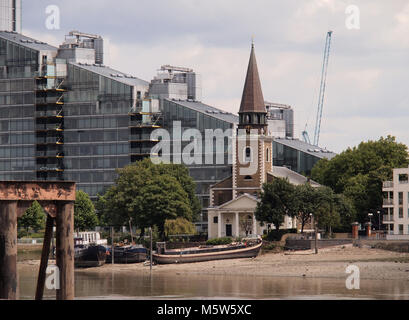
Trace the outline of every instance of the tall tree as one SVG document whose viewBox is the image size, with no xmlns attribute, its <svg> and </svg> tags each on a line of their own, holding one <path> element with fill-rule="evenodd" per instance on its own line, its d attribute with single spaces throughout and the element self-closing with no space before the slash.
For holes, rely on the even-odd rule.
<svg viewBox="0 0 409 320">
<path fill-rule="evenodd" d="M 407 167 L 409 163 L 407 146 L 397 142 L 395 137 L 389 136 L 385 138 L 381 137 L 378 141 L 369 141 L 360 143 L 357 147 L 349 148 L 340 154 L 329 160 L 321 160 L 316 164 L 312 170 L 312 178 L 322 184 L 330 187 L 338 194 L 343 194 L 352 200 L 357 212 L 357 217 L 360 222 L 366 222 L 368 212 L 379 210 L 382 206 L 382 182 L 392 178 L 392 168 Z"/>
<path fill-rule="evenodd" d="M 82 231 L 89 230 L 95 228 L 98 224 L 98 217 L 93 203 L 89 197 L 89 195 L 83 191 L 81 190 L 76 192 L 76 198 L 74 206 L 74 225 L 75 229 Z"/>
<path fill-rule="evenodd" d="M 32 204 L 26 211 L 22 217 L 18 218 L 18 224 L 19 224 L 28 231 L 30 227 L 31 228 L 36 231 L 44 228 L 45 226 L 45 222 L 46 216 L 40 204 L 36 201 L 35 200 Z"/>
<path fill-rule="evenodd" d="M 295 189 L 294 203 L 295 207 L 295 212 L 296 210 L 298 220 L 301 224 L 301 233 L 303 233 L 305 225 L 311 218 L 311 214 L 316 210 L 317 194 L 317 190 L 308 183 L 305 184 L 296 186 Z"/>
<path fill-rule="evenodd" d="M 257 206 L 255 213 L 257 220 L 266 223 L 272 223 L 278 231 L 284 220 L 286 215 L 293 216 L 296 214 L 296 208 L 294 204 L 295 188 L 287 179 L 278 178 L 274 178 L 271 183 L 264 183 L 261 194 L 261 199 Z"/>
</svg>

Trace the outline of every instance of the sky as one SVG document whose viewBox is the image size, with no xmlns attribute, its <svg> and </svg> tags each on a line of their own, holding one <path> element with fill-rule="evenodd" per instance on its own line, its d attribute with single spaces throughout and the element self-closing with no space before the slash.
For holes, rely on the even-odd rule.
<svg viewBox="0 0 409 320">
<path fill-rule="evenodd" d="M 202 76 L 202 102 L 234 113 L 238 113 L 253 36 L 259 72 L 265 100 L 291 105 L 295 112 L 295 136 L 299 138 L 306 125 L 309 135 L 313 139 L 326 32 L 332 30 L 333 34 L 329 61 L 326 92 L 321 125 L 320 146 L 338 153 L 363 141 L 376 140 L 382 136 L 395 135 L 398 141 L 409 145 L 409 2 L 405 0 L 281 0 L 86 0 L 23 0 L 23 34 L 57 46 L 63 42 L 65 34 L 72 30 L 102 35 L 104 39 L 105 64 L 148 81 L 154 77 L 161 65 L 168 64 L 192 68 Z M 46 26 L 47 17 L 46 8 L 50 5 L 57 5 L 60 15 L 60 29 L 49 30 Z M 347 8 L 351 5 L 356 7 L 352 14 Z M 355 28 L 348 28 L 352 22 Z"/>
</svg>

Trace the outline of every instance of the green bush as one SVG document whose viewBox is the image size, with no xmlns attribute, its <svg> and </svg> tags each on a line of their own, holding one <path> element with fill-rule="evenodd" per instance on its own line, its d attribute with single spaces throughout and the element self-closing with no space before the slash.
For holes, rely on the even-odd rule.
<svg viewBox="0 0 409 320">
<path fill-rule="evenodd" d="M 269 242 L 271 243 L 267 243 L 263 244 L 262 249 L 266 251 L 283 251 L 284 247 L 282 244 L 274 242 Z"/>
<path fill-rule="evenodd" d="M 224 237 L 220 238 L 216 238 L 207 240 L 206 244 L 209 245 L 218 245 L 229 244 L 233 242 L 233 239 L 229 237 Z"/>
<path fill-rule="evenodd" d="M 297 233 L 297 229 L 286 229 L 274 230 L 276 229 L 268 231 L 270 232 L 267 233 L 269 234 L 263 235 L 263 240 L 270 241 L 280 241 L 283 235 L 289 233 Z"/>
</svg>

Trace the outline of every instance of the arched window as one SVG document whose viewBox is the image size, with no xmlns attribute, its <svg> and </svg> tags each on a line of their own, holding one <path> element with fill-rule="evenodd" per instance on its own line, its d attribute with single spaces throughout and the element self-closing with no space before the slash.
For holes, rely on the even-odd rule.
<svg viewBox="0 0 409 320">
<path fill-rule="evenodd" d="M 251 117 L 248 113 L 246 116 L 246 123 L 251 123 Z"/>
<path fill-rule="evenodd" d="M 252 177 L 248 175 L 246 176 L 245 176 L 244 180 L 252 180 Z"/>
<path fill-rule="evenodd" d="M 252 152 L 251 147 L 246 147 L 244 150 L 244 162 L 252 162 Z"/>
<path fill-rule="evenodd" d="M 260 124 L 261 124 L 261 117 L 258 113 L 257 118 L 257 123 Z"/>
</svg>

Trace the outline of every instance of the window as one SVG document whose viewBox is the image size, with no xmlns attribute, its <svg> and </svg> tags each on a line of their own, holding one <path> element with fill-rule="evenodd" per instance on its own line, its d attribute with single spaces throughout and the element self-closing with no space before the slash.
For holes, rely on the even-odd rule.
<svg viewBox="0 0 409 320">
<path fill-rule="evenodd" d="M 266 161 L 269 162 L 270 162 L 270 152 L 269 148 L 267 148 L 266 153 Z"/>
<path fill-rule="evenodd" d="M 252 156 L 251 147 L 246 147 L 244 151 L 245 152 L 244 157 L 244 161 L 247 162 L 252 162 Z"/>
<path fill-rule="evenodd" d="M 399 234 L 402 235 L 403 233 L 403 226 L 404 228 L 403 224 L 399 224 Z"/>
<path fill-rule="evenodd" d="M 399 218 L 403 218 L 403 208 L 401 207 L 399 207 Z"/>
<path fill-rule="evenodd" d="M 216 216 L 214 217 L 213 218 L 213 223 L 218 223 L 218 217 Z"/>
<path fill-rule="evenodd" d="M 399 183 L 408 183 L 408 174 L 399 174 Z"/>
<path fill-rule="evenodd" d="M 245 176 L 244 180 L 252 180 L 252 177 L 248 175 L 246 176 Z"/>
<path fill-rule="evenodd" d="M 403 192 L 399 192 L 399 205 L 402 205 L 403 203 Z"/>
</svg>

